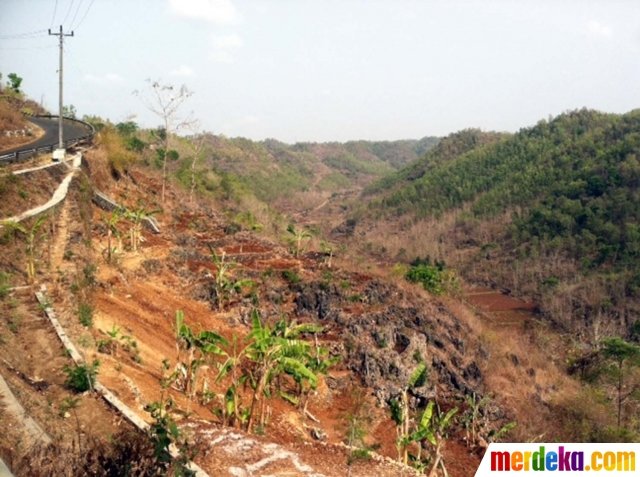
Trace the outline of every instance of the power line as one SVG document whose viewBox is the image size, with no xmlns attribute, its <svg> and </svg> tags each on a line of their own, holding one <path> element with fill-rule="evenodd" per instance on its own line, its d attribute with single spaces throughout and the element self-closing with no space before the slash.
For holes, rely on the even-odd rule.
<svg viewBox="0 0 640 477">
<path fill-rule="evenodd" d="M 88 7 L 83 16 L 76 26 L 75 29 L 79 29 L 80 25 L 82 25 L 83 22 L 87 16 L 95 0 L 91 0 L 91 1 Z"/>
<path fill-rule="evenodd" d="M 42 45 L 40 46 L 20 47 L 0 47 L 0 50 L 6 51 L 7 50 L 35 50 L 48 49 L 55 48 L 55 46 L 53 45 Z"/>
<path fill-rule="evenodd" d="M 17 39 L 15 40 L 30 39 L 35 38 L 41 36 L 45 36 L 46 30 L 38 30 L 29 32 L 10 34 L 0 35 L 0 39 L 2 40 Z"/>
<path fill-rule="evenodd" d="M 75 0 L 71 0 L 69 8 L 62 22 L 62 24 L 66 24 L 66 22 L 73 8 L 73 7 Z"/>
<path fill-rule="evenodd" d="M 58 0 L 55 0 L 55 3 L 52 17 L 50 25 L 50 27 L 52 27 L 54 22 L 55 18 L 57 12 Z"/>
<path fill-rule="evenodd" d="M 84 0 L 80 0 L 74 14 L 72 19 L 70 23 L 70 28 L 73 28 L 73 25 L 77 17 L 79 11 L 82 5 L 83 1 Z"/>
</svg>

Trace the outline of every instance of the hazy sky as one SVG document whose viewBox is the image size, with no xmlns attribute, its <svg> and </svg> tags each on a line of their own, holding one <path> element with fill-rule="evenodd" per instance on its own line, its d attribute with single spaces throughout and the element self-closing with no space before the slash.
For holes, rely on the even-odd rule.
<svg viewBox="0 0 640 477">
<path fill-rule="evenodd" d="M 24 91 L 53 110 L 57 110 L 57 37 L 47 36 L 47 28 L 75 30 L 75 37 L 66 39 L 65 70 L 65 104 L 75 104 L 79 115 L 96 114 L 119 122 L 133 116 L 146 127 L 160 124 L 131 92 L 147 88 L 146 78 L 157 79 L 176 85 L 185 84 L 195 93 L 182 110 L 192 111 L 206 129 L 215 133 L 257 139 L 272 137 L 283 141 L 416 138 L 428 135 L 442 135 L 467 127 L 513 131 L 569 109 L 585 107 L 611 112 L 625 112 L 640 106 L 640 0 L 492 0 L 421 0 L 15 0 L 0 0 L 0 73 L 16 72 L 24 78 Z"/>
</svg>

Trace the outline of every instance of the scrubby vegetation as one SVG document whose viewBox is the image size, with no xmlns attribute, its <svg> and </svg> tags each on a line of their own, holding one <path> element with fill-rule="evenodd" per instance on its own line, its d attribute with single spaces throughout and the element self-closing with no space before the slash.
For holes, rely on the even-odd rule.
<svg viewBox="0 0 640 477">
<path fill-rule="evenodd" d="M 240 191 L 252 191 L 262 202 L 285 198 L 296 192 L 304 192 L 317 188 L 327 191 L 341 190 L 359 182 L 367 182 L 417 158 L 422 151 L 431 147 L 438 141 L 434 138 L 425 138 L 419 141 L 373 142 L 360 141 L 342 144 L 334 143 L 321 144 L 315 143 L 299 143 L 291 146 L 272 139 L 256 142 L 243 138 L 229 138 L 207 135 L 205 145 L 207 158 L 199 164 L 199 175 L 200 187 L 206 188 L 206 170 L 213 171 L 229 184 L 222 184 L 231 196 Z M 186 183 L 190 164 L 186 158 L 180 166 L 181 175 Z"/>
<path fill-rule="evenodd" d="M 68 366 L 64 367 L 64 371 L 67 376 L 66 385 L 73 391 L 80 393 L 94 389 L 96 379 L 98 372 L 99 362 L 96 360 L 90 364 L 87 363 L 78 365 Z"/>
<path fill-rule="evenodd" d="M 549 436 L 599 440 L 638 439 L 638 408 L 640 217 L 638 210 L 640 113 L 619 116 L 577 110 L 513 135 L 466 130 L 439 141 L 429 137 L 418 141 L 283 144 L 275 140 L 257 141 L 198 133 L 180 137 L 169 127 L 143 131 L 131 120 L 115 124 L 97 117 L 88 118 L 99 131 L 97 151 L 91 151 L 75 199 L 84 204 L 66 211 L 84 217 L 84 235 L 70 219 L 62 238 L 72 245 L 54 267 L 39 266 L 47 251 L 41 242 L 55 237 L 54 220 L 7 226 L 2 241 L 14 245 L 11 274 L 0 271 L 0 296 L 11 314 L 0 343 L 19 338 L 23 324 L 10 284 L 37 282 L 45 276 L 54 282 L 54 298 L 71 307 L 67 322 L 87 357 L 87 364 L 58 366 L 65 373 L 59 384 L 66 394 L 57 415 L 73 409 L 77 421 L 78 394 L 94 389 L 100 361 L 101 376 L 127 400 L 152 414 L 151 430 L 142 443 L 127 436 L 130 452 L 116 444 L 86 442 L 85 453 L 52 448 L 76 468 L 99 475 L 131 471 L 146 475 L 190 475 L 185 463 L 193 456 L 180 430 L 205 421 L 268 437 L 341 441 L 351 446 L 344 455 L 349 471 L 378 450 L 431 475 L 447 475 L 456 460 L 449 458 L 447 440 L 457 441 L 453 452 L 476 459 L 488 444 L 512 431 L 519 417 L 513 401 L 530 401 L 540 425 L 549 425 Z M 489 324 L 478 333 L 474 315 L 460 302 L 460 276 L 532 296 L 556 323 L 581 330 L 566 352 L 541 365 L 511 344 Z M 552 340 L 531 320 L 511 330 L 529 346 L 550 349 Z M 111 193 L 124 207 L 108 213 L 91 210 L 90 196 L 93 185 Z M 331 238 L 326 233 L 349 207 L 340 200 L 368 185 L 356 209 Z M 144 218 L 158 214 L 164 232 L 153 237 L 142 228 Z M 509 397 L 493 395 L 506 381 L 522 383 Z M 538 438 L 525 416 L 518 438 Z M 16 179 L 6 175 L 1 184 L 12 194 Z M 312 215 L 329 201 L 334 207 L 324 215 Z M 183 450 L 177 461 L 170 455 L 171 444 Z M 492 383 L 494 364 L 506 364 Z M 52 473 L 64 472 L 52 464 L 41 464 Z M 318 194 L 306 204 L 297 200 L 308 194 Z M 546 365 L 563 372 L 545 376 Z M 562 394 L 569 379 L 575 388 Z M 32 470 L 23 460 L 16 468 Z"/>
<path fill-rule="evenodd" d="M 637 110 L 624 115 L 603 114 L 586 109 L 565 114 L 510 136 L 469 130 L 454 134 L 444 140 L 421 160 L 372 186 L 365 197 L 373 199 L 366 213 L 374 217 L 410 219 L 413 224 L 443 221 L 452 225 L 424 238 L 426 244 L 433 240 L 447 244 L 433 256 L 451 262 L 459 257 L 454 249 L 475 247 L 472 266 L 468 256 L 456 264 L 464 274 L 470 268 L 495 269 L 494 279 L 526 293 L 534 293 L 544 308 L 561 322 L 571 326 L 591 325 L 595 316 L 606 317 L 603 322 L 626 324 L 621 332 L 628 333 L 637 313 L 640 254 L 640 209 L 638 203 L 640 136 L 640 114 Z M 571 303 L 545 303 L 546 298 L 568 292 Z"/>
<path fill-rule="evenodd" d="M 457 286 L 456 278 L 454 272 L 445 268 L 444 262 L 437 262 L 433 265 L 428 258 L 424 259 L 417 258 L 412 262 L 410 268 L 405 272 L 405 277 L 408 281 L 421 284 L 427 290 L 435 294 L 441 294 L 446 291 L 454 291 Z"/>
</svg>

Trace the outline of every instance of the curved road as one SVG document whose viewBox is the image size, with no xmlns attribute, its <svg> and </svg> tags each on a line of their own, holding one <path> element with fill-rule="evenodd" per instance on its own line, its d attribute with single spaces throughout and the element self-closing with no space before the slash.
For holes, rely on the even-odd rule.
<svg viewBox="0 0 640 477">
<path fill-rule="evenodd" d="M 32 142 L 15 147 L 9 148 L 5 150 L 0 150 L 0 155 L 13 153 L 17 151 L 36 148 L 51 145 L 57 145 L 58 141 L 58 117 L 33 117 L 28 120 L 43 129 L 45 133 L 42 137 Z M 91 131 L 88 127 L 80 122 L 68 119 L 64 119 L 63 132 L 64 136 L 64 140 L 76 139 L 87 135 Z"/>
</svg>

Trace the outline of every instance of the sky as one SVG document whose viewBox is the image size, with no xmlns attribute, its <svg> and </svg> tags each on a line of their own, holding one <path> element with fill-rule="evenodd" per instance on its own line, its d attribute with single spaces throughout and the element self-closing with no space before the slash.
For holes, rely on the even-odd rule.
<svg viewBox="0 0 640 477">
<path fill-rule="evenodd" d="M 23 78 L 23 91 L 56 113 L 58 101 L 58 37 L 48 35 L 47 29 L 73 31 L 75 36 L 65 38 L 64 74 L 65 78 L 64 104 L 73 104 L 80 115 L 98 115 L 116 122 L 132 119 L 149 128 L 162 123 L 140 99 L 151 95 L 149 80 L 175 86 L 186 85 L 193 94 L 178 113 L 198 119 L 200 129 L 232 137 L 275 138 L 285 142 L 310 141 L 387 140 L 441 136 L 472 126 L 486 130 L 515 131 L 566 111 L 585 107 L 619 114 L 640 107 L 640 0 L 143 0 L 0 0 L 0 70 L 4 78 L 13 71 Z"/>
</svg>

